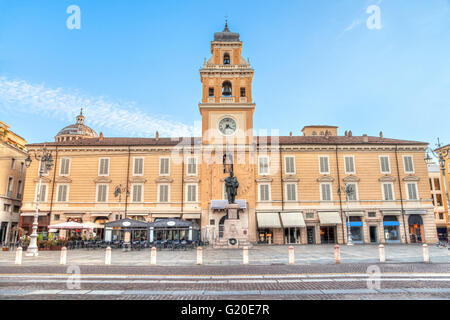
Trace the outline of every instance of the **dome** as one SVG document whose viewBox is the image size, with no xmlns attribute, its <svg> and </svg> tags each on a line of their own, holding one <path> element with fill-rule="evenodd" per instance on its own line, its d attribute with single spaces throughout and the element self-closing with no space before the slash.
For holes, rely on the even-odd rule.
<svg viewBox="0 0 450 320">
<path fill-rule="evenodd" d="M 238 42 L 240 41 L 240 37 L 239 33 L 234 33 L 229 30 L 227 22 L 226 22 L 224 30 L 221 32 L 216 32 L 214 35 L 214 41 L 223 42 Z"/>
<path fill-rule="evenodd" d="M 98 137 L 97 133 L 92 129 L 84 124 L 84 117 L 82 113 L 82 108 L 80 114 L 76 118 L 76 123 L 69 125 L 65 127 L 56 135 L 55 140 L 57 142 L 67 141 L 71 141 L 86 138 L 94 138 Z"/>
</svg>

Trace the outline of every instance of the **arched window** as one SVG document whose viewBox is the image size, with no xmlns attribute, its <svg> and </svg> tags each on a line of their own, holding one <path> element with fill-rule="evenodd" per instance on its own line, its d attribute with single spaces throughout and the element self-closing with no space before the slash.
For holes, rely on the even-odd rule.
<svg viewBox="0 0 450 320">
<path fill-rule="evenodd" d="M 312 136 L 316 136 L 317 135 L 316 131 L 313 131 L 312 134 Z"/>
<path fill-rule="evenodd" d="M 225 65 L 229 65 L 230 63 L 230 55 L 227 53 L 225 53 L 223 59 L 223 64 Z"/>
<path fill-rule="evenodd" d="M 231 82 L 227 81 L 224 81 L 222 87 L 222 96 L 231 96 L 232 94 L 232 86 Z"/>
</svg>

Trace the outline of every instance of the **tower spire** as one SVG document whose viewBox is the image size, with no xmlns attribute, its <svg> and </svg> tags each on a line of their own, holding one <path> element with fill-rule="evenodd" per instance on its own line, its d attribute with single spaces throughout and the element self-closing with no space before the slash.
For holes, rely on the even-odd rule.
<svg viewBox="0 0 450 320">
<path fill-rule="evenodd" d="M 224 21 L 226 21 L 224 30 L 222 31 L 225 32 L 230 32 L 229 28 L 228 27 L 228 17 L 226 17 L 226 20 Z"/>
</svg>

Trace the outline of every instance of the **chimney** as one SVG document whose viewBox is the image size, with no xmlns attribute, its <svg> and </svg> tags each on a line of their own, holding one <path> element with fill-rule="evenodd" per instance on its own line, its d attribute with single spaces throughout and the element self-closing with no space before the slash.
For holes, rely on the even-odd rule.
<svg viewBox="0 0 450 320">
<path fill-rule="evenodd" d="M 364 143 L 368 143 L 368 138 L 367 134 L 363 134 L 363 141 Z"/>
<path fill-rule="evenodd" d="M 380 131 L 380 139 L 383 139 L 383 133 L 384 132 Z"/>
<path fill-rule="evenodd" d="M 348 133 L 348 137 L 352 137 L 352 132 L 351 129 Z"/>
<path fill-rule="evenodd" d="M 345 135 L 347 138 L 348 135 L 348 131 L 345 131 Z"/>
<path fill-rule="evenodd" d="M 290 133 L 290 137 L 294 136 L 293 135 L 292 130 Z"/>
<path fill-rule="evenodd" d="M 99 140 L 99 141 L 103 141 L 104 139 L 103 133 L 101 132 L 100 131 Z"/>
<path fill-rule="evenodd" d="M 155 136 L 156 141 L 160 140 L 159 139 L 159 133 L 160 132 L 156 131 Z"/>
</svg>

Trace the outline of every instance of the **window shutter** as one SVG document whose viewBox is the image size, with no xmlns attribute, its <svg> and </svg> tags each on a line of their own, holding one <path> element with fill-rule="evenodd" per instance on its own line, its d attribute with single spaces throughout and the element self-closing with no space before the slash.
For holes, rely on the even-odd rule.
<svg viewBox="0 0 450 320">
<path fill-rule="evenodd" d="M 188 188 L 188 193 L 187 197 L 189 202 L 195 202 L 197 201 L 196 196 L 196 186 L 194 185 L 189 185 Z"/>
<path fill-rule="evenodd" d="M 389 159 L 388 157 L 382 156 L 384 157 L 380 157 L 381 167 L 382 173 L 386 173 L 390 172 Z"/>
<path fill-rule="evenodd" d="M 417 194 L 416 184 L 411 183 L 409 184 L 408 185 L 408 189 L 409 199 L 412 200 L 417 200 L 418 197 Z"/>
<path fill-rule="evenodd" d="M 40 202 L 44 202 L 46 197 L 46 193 L 47 185 L 42 184 L 41 187 L 39 200 Z M 38 197 L 35 198 L 38 199 Z"/>
<path fill-rule="evenodd" d="M 329 171 L 328 162 L 328 158 L 326 157 L 320 157 L 320 173 L 328 173 Z"/>
<path fill-rule="evenodd" d="M 260 185 L 260 195 L 261 201 L 268 201 L 269 199 L 269 186 L 267 185 Z"/>
<path fill-rule="evenodd" d="M 295 158 L 293 157 L 286 157 L 285 160 L 286 173 L 292 174 L 295 173 Z"/>
<path fill-rule="evenodd" d="M 163 175 L 169 174 L 169 159 L 165 158 L 161 158 L 160 169 L 160 174 Z"/>
<path fill-rule="evenodd" d="M 109 169 L 109 159 L 100 159 L 100 175 L 108 175 Z"/>
<path fill-rule="evenodd" d="M 345 161 L 346 171 L 347 173 L 351 173 L 355 172 L 354 163 L 354 158 L 352 157 L 345 157 Z"/>
<path fill-rule="evenodd" d="M 161 185 L 160 188 L 160 202 L 168 202 L 168 186 L 166 185 Z"/>
<path fill-rule="evenodd" d="M 325 201 L 330 201 L 331 199 L 331 194 L 330 185 L 328 184 L 323 184 L 321 185 L 322 191 L 322 200 Z"/>
<path fill-rule="evenodd" d="M 414 171 L 413 160 L 411 156 L 408 156 L 404 157 L 404 160 L 405 172 L 412 172 Z"/>
<path fill-rule="evenodd" d="M 134 161 L 135 161 L 134 166 L 134 173 L 135 175 L 139 175 L 143 174 L 143 159 L 141 158 L 135 158 Z"/>
<path fill-rule="evenodd" d="M 264 157 L 260 157 L 259 160 L 260 174 L 268 174 L 268 158 Z"/>
<path fill-rule="evenodd" d="M 287 200 L 289 201 L 293 201 L 297 200 L 296 193 L 296 185 L 294 184 L 287 184 Z"/>
<path fill-rule="evenodd" d="M 193 175 L 197 174 L 196 158 L 189 158 L 188 161 L 188 174 L 192 174 Z"/>
</svg>

